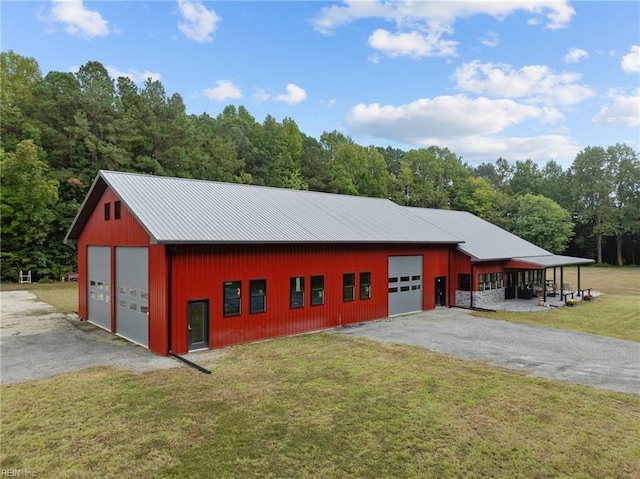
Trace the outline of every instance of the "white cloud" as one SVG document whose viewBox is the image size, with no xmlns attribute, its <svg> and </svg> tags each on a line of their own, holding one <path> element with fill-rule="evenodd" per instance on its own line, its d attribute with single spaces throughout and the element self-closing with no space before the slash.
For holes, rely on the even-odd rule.
<svg viewBox="0 0 640 479">
<path fill-rule="evenodd" d="M 498 133 L 511 126 L 533 119 L 549 122 L 562 116 L 556 110 L 518 103 L 512 100 L 480 98 L 471 99 L 464 95 L 455 96 L 441 96 L 430 99 L 420 99 L 408 104 L 397 106 L 382 106 L 376 103 L 367 105 L 359 104 L 351 109 L 346 120 L 348 127 L 356 134 L 386 138 L 397 143 L 428 145 L 437 140 L 452 139 L 476 135 L 489 135 Z"/>
<path fill-rule="evenodd" d="M 565 63 L 569 64 L 570 63 L 578 63 L 581 59 L 590 57 L 589 56 L 588 52 L 582 49 L 576 48 L 571 48 L 564 58 Z"/>
<path fill-rule="evenodd" d="M 610 91 L 609 96 L 611 100 L 609 104 L 602 107 L 599 113 L 592 118 L 592 123 L 597 124 L 623 124 L 630 127 L 636 127 L 640 125 L 640 89 L 634 95 L 626 96 L 616 91 Z"/>
<path fill-rule="evenodd" d="M 445 56 L 454 55 L 456 50 L 456 42 L 443 40 L 440 36 L 431 34 L 425 35 L 415 31 L 408 33 L 391 33 L 383 29 L 378 29 L 373 32 L 368 41 L 371 47 L 382 52 L 391 57 L 408 56 L 415 58 L 430 56 Z"/>
<path fill-rule="evenodd" d="M 291 83 L 286 86 L 285 93 L 279 94 L 271 94 L 261 88 L 255 95 L 255 99 L 260 102 L 269 100 L 291 104 L 291 105 L 300 103 L 306 99 L 307 95 L 306 91 L 302 88 L 292 83 Z"/>
<path fill-rule="evenodd" d="M 627 73 L 640 73 L 640 45 L 633 45 L 629 53 L 622 58 L 621 65 L 622 69 Z"/>
<path fill-rule="evenodd" d="M 581 149 L 570 137 L 559 135 L 542 135 L 531 137 L 495 137 L 471 136 L 459 139 L 452 144 L 442 144 L 437 146 L 449 146 L 466 161 L 471 163 L 492 162 L 501 157 L 513 162 L 518 161 L 525 161 L 529 159 L 543 163 L 553 159 L 568 167 Z"/>
<path fill-rule="evenodd" d="M 183 21 L 179 22 L 178 27 L 181 32 L 189 39 L 199 42 L 211 42 L 218 23 L 220 19 L 217 15 L 214 10 L 208 10 L 205 6 L 198 2 L 194 2 L 186 0 L 178 0 L 178 4 Z"/>
<path fill-rule="evenodd" d="M 542 160 L 558 159 L 570 162 L 580 149 L 568 136 L 554 134 L 529 137 L 507 137 L 499 135 L 507 128 L 531 119 L 545 122 L 550 117 L 555 119 L 560 112 L 530 105 L 523 105 L 510 100 L 470 99 L 462 95 L 422 99 L 399 107 L 361 104 L 352 108 L 347 117 L 348 134 L 356 136 L 382 138 L 393 143 L 418 147 L 437 146 L 448 147 L 470 162 L 493 161 L 499 157 L 503 157 L 511 161 L 531 159 Z"/>
<path fill-rule="evenodd" d="M 150 70 L 141 71 L 135 70 L 131 70 L 127 72 L 119 70 L 115 67 L 111 66 L 105 66 L 106 69 L 111 77 L 115 79 L 119 77 L 124 77 L 128 78 L 135 83 L 144 83 L 147 79 L 151 78 L 152 81 L 157 81 L 161 80 L 161 74 L 149 71 Z"/>
<path fill-rule="evenodd" d="M 108 25 L 108 21 L 104 19 L 98 11 L 89 9 L 85 7 L 82 0 L 53 0 L 50 12 L 46 13 L 38 13 L 39 20 L 46 22 L 62 23 L 67 33 L 84 38 L 91 39 L 97 37 L 107 36 L 110 31 Z"/>
<path fill-rule="evenodd" d="M 547 66 L 535 65 L 524 66 L 519 70 L 515 70 L 509 65 L 501 64 L 473 62 L 462 64 L 453 75 L 457 82 L 457 88 L 466 91 L 495 97 L 522 98 L 532 102 L 540 102 L 553 104 L 572 105 L 594 96 L 593 89 L 576 83 L 582 77 L 577 73 L 568 73 L 554 74 Z"/>
<path fill-rule="evenodd" d="M 307 96 L 306 91 L 300 87 L 292 83 L 291 83 L 286 86 L 286 93 L 273 96 L 272 98 L 274 101 L 283 102 L 290 104 L 297 104 L 305 100 Z"/>
<path fill-rule="evenodd" d="M 380 0 L 370 1 L 346 0 L 341 4 L 322 8 L 313 22 L 314 28 L 321 33 L 330 34 L 340 27 L 364 19 L 382 19 L 396 24 L 397 32 L 393 33 L 383 29 L 376 29 L 369 38 L 370 46 L 392 56 L 408 55 L 414 57 L 434 55 L 455 55 L 456 42 L 444 39 L 445 35 L 453 35 L 453 26 L 457 20 L 478 15 L 488 15 L 501 19 L 517 11 L 525 11 L 535 15 L 546 15 L 547 27 L 551 29 L 563 28 L 569 23 L 575 12 L 566 0 L 540 0 L 533 2 L 526 0 L 518 0 L 490 2 L 480 2 L 472 0 L 466 0 L 443 2 L 433 2 L 409 0 L 400 0 L 394 1 Z M 486 40 L 490 46 L 496 42 L 490 38 Z"/>
<path fill-rule="evenodd" d="M 229 99 L 237 99 L 242 97 L 242 94 L 239 88 L 230 81 L 228 80 L 220 80 L 216 81 L 216 87 L 205 89 L 204 93 L 207 98 L 218 101 L 223 101 Z"/>
<path fill-rule="evenodd" d="M 489 31 L 485 36 L 480 39 L 482 45 L 489 47 L 497 47 L 499 44 L 499 37 L 498 33 L 491 31 Z"/>
</svg>

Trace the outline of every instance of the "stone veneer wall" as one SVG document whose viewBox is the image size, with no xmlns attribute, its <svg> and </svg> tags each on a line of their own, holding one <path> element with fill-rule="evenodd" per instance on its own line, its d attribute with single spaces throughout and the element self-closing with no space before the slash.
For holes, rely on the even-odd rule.
<svg viewBox="0 0 640 479">
<path fill-rule="evenodd" d="M 498 289 L 483 291 L 473 291 L 473 306 L 483 308 L 488 307 L 495 304 L 504 302 L 505 298 L 505 288 L 498 288 Z M 456 290 L 455 301 L 456 306 L 469 307 L 471 306 L 470 301 L 470 296 L 471 292 L 467 291 L 462 291 Z"/>
</svg>

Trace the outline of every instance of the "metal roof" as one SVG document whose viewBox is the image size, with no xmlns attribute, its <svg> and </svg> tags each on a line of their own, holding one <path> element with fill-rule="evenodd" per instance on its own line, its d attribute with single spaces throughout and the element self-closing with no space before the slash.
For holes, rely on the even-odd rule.
<svg viewBox="0 0 640 479">
<path fill-rule="evenodd" d="M 458 245 L 458 249 L 468 255 L 476 262 L 511 259 L 544 267 L 550 267 L 593 263 L 593 260 L 559 255 L 555 255 L 503 229 L 468 212 L 408 207 L 411 212 L 432 224 L 447 231 L 453 235 L 465 239 L 464 244 Z"/>
<path fill-rule="evenodd" d="M 110 187 L 156 243 L 352 243 L 393 243 L 456 244 L 462 242 L 461 238 L 419 218 L 406 208 L 397 205 L 390 200 L 237 184 L 106 171 L 100 171 L 65 238 L 66 243 L 77 239 L 106 188 Z"/>
<path fill-rule="evenodd" d="M 100 171 L 90 189 L 65 238 L 65 242 L 75 242 L 108 186 L 147 232 L 154 243 L 391 243 L 454 244 L 474 261 L 515 260 L 543 267 L 549 267 L 593 263 L 588 259 L 555 255 L 468 212 L 398 206 L 391 200 L 247 185 L 107 171 Z"/>
<path fill-rule="evenodd" d="M 559 255 L 548 255 L 546 256 L 520 257 L 511 258 L 514 260 L 547 268 L 552 267 L 575 265 L 593 264 L 595 260 Z"/>
</svg>

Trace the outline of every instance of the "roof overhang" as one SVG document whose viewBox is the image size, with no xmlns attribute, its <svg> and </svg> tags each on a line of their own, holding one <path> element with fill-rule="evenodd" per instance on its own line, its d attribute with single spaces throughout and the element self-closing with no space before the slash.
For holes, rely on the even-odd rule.
<svg viewBox="0 0 640 479">
<path fill-rule="evenodd" d="M 540 256 L 517 257 L 511 258 L 511 260 L 534 265 L 546 268 L 552 267 L 586 265 L 594 263 L 595 261 L 591 259 L 580 258 L 560 255 L 546 255 Z"/>
<path fill-rule="evenodd" d="M 107 184 L 101 174 L 98 174 L 92 184 L 69 229 L 64 239 L 64 244 L 75 244 L 77 241 L 84 227 L 88 221 L 93 211 L 98 204 L 102 195 L 107 188 Z"/>
</svg>

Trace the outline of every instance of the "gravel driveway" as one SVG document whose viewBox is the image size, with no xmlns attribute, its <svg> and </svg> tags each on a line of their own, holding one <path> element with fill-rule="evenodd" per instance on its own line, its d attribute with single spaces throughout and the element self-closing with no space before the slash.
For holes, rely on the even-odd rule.
<svg viewBox="0 0 640 479">
<path fill-rule="evenodd" d="M 338 334 L 367 337 L 374 340 L 420 346 L 435 351 L 526 372 L 530 375 L 605 388 L 640 395 L 640 343 L 529 325 L 472 317 L 465 310 L 439 308 L 431 311 L 337 329 Z M 79 321 L 76 315 L 59 314 L 48 304 L 38 301 L 32 293 L 24 291 L 0 292 L 1 311 L 0 334 L 0 382 L 7 384 L 33 380 L 101 365 L 125 368 L 136 372 L 185 366 L 173 358 L 159 356 L 88 323 Z M 221 350 L 186 355 L 192 360 L 206 359 L 224 354 Z"/>
<path fill-rule="evenodd" d="M 435 310 L 368 323 L 363 323 L 339 330 L 341 334 L 364 337 L 380 341 L 421 346 L 433 351 L 486 362 L 502 367 L 523 371 L 530 375 L 568 382 L 594 386 L 629 393 L 640 394 L 640 343 L 563 330 L 475 317 L 460 309 L 439 308 Z"/>
<path fill-rule="evenodd" d="M 0 292 L 1 312 L 0 335 L 0 381 L 4 384 L 14 383 L 38 379 L 100 365 L 122 367 L 136 372 L 181 366 L 179 362 L 172 358 L 159 356 L 107 332 L 87 322 L 80 322 L 75 314 L 68 315 L 56 313 L 53 307 L 38 300 L 32 293 L 25 291 Z"/>
</svg>

